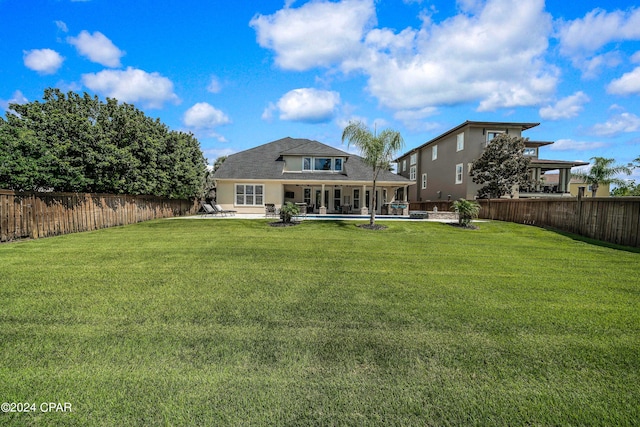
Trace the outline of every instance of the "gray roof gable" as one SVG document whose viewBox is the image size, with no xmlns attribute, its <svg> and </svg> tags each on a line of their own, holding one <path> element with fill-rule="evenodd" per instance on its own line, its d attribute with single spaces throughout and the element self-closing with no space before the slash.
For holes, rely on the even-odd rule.
<svg viewBox="0 0 640 427">
<path fill-rule="evenodd" d="M 214 179 L 286 180 L 293 180 L 297 181 L 312 180 L 317 181 L 322 180 L 371 181 L 373 176 L 372 169 L 364 163 L 361 157 L 342 151 L 319 142 L 306 139 L 299 139 L 287 137 L 246 150 L 229 156 L 214 174 Z M 284 173 L 283 155 L 302 156 L 319 156 L 346 157 L 342 173 L 322 173 L 316 172 Z M 381 182 L 396 182 L 400 185 L 409 185 L 413 183 L 404 177 L 388 171 L 382 171 L 377 180 Z"/>
</svg>

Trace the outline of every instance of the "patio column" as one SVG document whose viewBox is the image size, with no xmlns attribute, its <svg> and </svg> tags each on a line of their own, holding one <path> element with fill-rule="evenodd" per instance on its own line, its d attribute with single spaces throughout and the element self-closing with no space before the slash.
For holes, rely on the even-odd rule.
<svg viewBox="0 0 640 427">
<path fill-rule="evenodd" d="M 401 200 L 407 202 L 408 193 L 407 195 L 408 191 L 408 186 L 404 186 L 403 191 L 403 200 Z"/>
<path fill-rule="evenodd" d="M 540 186 L 541 172 L 541 168 L 533 168 L 533 172 L 532 177 L 534 181 L 534 188 L 536 192 L 540 192 Z"/>
<path fill-rule="evenodd" d="M 361 208 L 361 215 L 367 215 L 369 214 L 368 209 L 366 205 L 366 184 L 362 186 Z"/>
<path fill-rule="evenodd" d="M 559 185 L 558 189 L 560 193 L 566 193 L 568 188 L 568 176 L 567 169 L 559 169 Z"/>
<path fill-rule="evenodd" d="M 325 184 L 322 184 L 321 191 L 321 205 L 319 209 L 319 214 L 322 215 L 326 215 L 327 213 L 326 203 L 325 198 Z"/>
</svg>

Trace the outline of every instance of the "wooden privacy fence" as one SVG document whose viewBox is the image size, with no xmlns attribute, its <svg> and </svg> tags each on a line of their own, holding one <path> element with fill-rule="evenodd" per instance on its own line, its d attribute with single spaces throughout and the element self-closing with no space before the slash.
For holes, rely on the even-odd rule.
<svg viewBox="0 0 640 427">
<path fill-rule="evenodd" d="M 164 199 L 159 197 L 98 194 L 66 193 L 17 193 L 12 191 L 0 190 L 0 243 L 23 238 L 37 238 L 92 230 L 135 223 L 152 219 L 178 216 L 195 213 L 198 208 L 197 201 Z"/>
<path fill-rule="evenodd" d="M 579 198 L 517 199 L 501 199 L 479 200 L 481 208 L 479 218 L 492 219 L 548 227 L 611 243 L 634 247 L 640 247 L 640 197 L 616 197 L 612 198 Z"/>
</svg>

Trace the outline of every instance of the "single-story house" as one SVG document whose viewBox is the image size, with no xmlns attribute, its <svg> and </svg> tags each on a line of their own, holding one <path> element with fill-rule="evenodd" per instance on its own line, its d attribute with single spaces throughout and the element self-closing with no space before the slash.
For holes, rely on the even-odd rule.
<svg viewBox="0 0 640 427">
<path fill-rule="evenodd" d="M 592 197 L 592 188 L 590 184 L 586 184 L 581 179 L 572 177 L 570 180 L 568 189 L 572 197 L 578 197 L 579 188 L 583 187 L 585 190 L 582 197 Z M 558 185 L 559 181 L 559 174 L 545 174 L 542 176 L 543 180 L 542 188 L 546 192 L 553 192 Z M 610 184 L 599 184 L 596 194 L 596 197 L 610 197 Z"/>
<path fill-rule="evenodd" d="M 242 213 L 265 213 L 265 204 L 274 204 L 277 209 L 287 202 L 298 203 L 309 213 L 348 213 L 367 214 L 371 208 L 373 169 L 364 163 L 362 158 L 316 141 L 286 137 L 229 156 L 214 174 L 218 204 L 225 209 L 232 209 Z M 391 202 L 399 202 L 407 199 L 396 200 L 396 194 L 407 195 L 407 187 L 415 183 L 390 171 L 381 171 L 376 182 L 377 200 L 376 213 L 390 213 Z M 408 206 L 395 204 L 395 208 L 401 206 L 403 214 L 408 214 Z"/>
</svg>

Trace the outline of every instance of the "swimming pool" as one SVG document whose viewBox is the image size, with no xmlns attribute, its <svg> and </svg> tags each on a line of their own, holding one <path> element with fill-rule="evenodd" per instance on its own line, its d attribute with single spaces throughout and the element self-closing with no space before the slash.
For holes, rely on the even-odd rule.
<svg viewBox="0 0 640 427">
<path fill-rule="evenodd" d="M 299 216 L 296 218 L 315 220 L 366 220 L 370 219 L 370 215 L 366 215 L 330 214 L 323 215 L 315 214 L 308 214 L 305 216 Z M 375 218 L 377 220 L 410 220 L 409 216 L 387 215 L 376 215 Z"/>
</svg>

